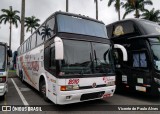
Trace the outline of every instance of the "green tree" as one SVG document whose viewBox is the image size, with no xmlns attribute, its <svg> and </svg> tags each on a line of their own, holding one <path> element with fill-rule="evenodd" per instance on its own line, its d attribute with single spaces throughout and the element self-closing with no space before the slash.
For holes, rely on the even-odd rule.
<svg viewBox="0 0 160 114">
<path fill-rule="evenodd" d="M 112 6 L 110 5 L 114 2 L 116 4 L 114 4 L 116 12 L 118 12 L 118 19 L 120 20 L 121 19 L 120 12 L 120 8 L 122 4 L 123 6 L 123 2 L 120 1 L 122 0 L 109 0 L 108 5 L 108 6 Z"/>
<path fill-rule="evenodd" d="M 27 27 L 26 31 L 29 32 L 27 31 L 31 31 L 31 35 L 33 32 L 33 28 L 35 30 L 41 25 L 37 22 L 41 21 L 34 16 L 30 16 L 32 17 L 25 17 L 25 25 L 23 26 Z"/>
<path fill-rule="evenodd" d="M 9 25 L 10 32 L 9 37 L 9 45 L 11 49 L 11 43 L 12 29 L 12 24 L 16 26 L 17 29 L 18 25 L 18 20 L 20 23 L 20 17 L 16 14 L 20 12 L 16 10 L 14 10 L 12 8 L 12 6 L 10 6 L 9 9 L 3 9 L 1 10 L 3 14 L 1 15 L 0 16 L 0 23 L 4 22 L 5 25 L 8 21 Z"/>
<path fill-rule="evenodd" d="M 145 10 L 144 6 L 145 7 L 147 5 L 153 5 L 152 1 L 150 0 L 126 0 L 126 3 L 121 7 L 125 8 L 126 12 L 124 13 L 123 18 L 123 20 L 126 16 L 127 15 L 130 13 L 135 11 L 135 15 L 134 13 L 135 18 L 139 18 L 140 16 L 140 12 L 146 11 Z"/>
<path fill-rule="evenodd" d="M 43 28 L 41 33 L 40 33 L 42 36 L 42 41 L 44 39 L 45 42 L 46 38 L 50 38 L 53 31 L 51 28 L 50 29 L 48 25 L 45 26 L 42 26 L 42 28 Z"/>
<path fill-rule="evenodd" d="M 155 10 L 153 7 L 153 9 L 149 11 L 148 10 L 144 10 L 146 11 L 142 14 L 142 18 L 145 19 L 156 22 L 160 22 L 160 10 Z"/>
</svg>

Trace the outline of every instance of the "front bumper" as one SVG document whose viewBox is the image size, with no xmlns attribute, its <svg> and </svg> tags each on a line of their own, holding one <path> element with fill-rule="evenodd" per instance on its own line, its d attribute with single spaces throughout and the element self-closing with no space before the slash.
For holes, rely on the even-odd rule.
<svg viewBox="0 0 160 114">
<path fill-rule="evenodd" d="M 7 84 L 5 83 L 1 83 L 0 86 L 0 96 L 3 96 L 7 91 Z"/>
<path fill-rule="evenodd" d="M 113 96 L 113 95 L 115 91 L 116 86 L 115 85 L 113 86 L 105 87 L 90 89 L 79 90 L 69 91 L 60 91 L 60 92 L 57 96 L 57 104 L 67 104 L 80 102 L 92 100 L 97 99 L 101 99 L 106 97 L 110 97 Z"/>
</svg>

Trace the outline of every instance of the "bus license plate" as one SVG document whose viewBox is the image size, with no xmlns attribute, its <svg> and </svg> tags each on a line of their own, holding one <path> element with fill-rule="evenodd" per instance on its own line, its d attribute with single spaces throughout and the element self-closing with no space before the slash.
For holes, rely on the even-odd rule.
<svg viewBox="0 0 160 114">
<path fill-rule="evenodd" d="M 146 92 L 146 87 L 138 86 L 136 86 L 136 90 Z"/>
</svg>

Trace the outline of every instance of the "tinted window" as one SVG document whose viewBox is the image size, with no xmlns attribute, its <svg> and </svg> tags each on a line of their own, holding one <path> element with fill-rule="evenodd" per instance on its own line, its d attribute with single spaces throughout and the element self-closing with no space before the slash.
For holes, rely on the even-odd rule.
<svg viewBox="0 0 160 114">
<path fill-rule="evenodd" d="M 50 49 L 50 67 L 51 69 L 55 69 L 56 67 L 55 54 L 55 49 L 53 45 Z"/>
<path fill-rule="evenodd" d="M 24 44 L 24 54 L 26 51 L 26 41 Z"/>
<path fill-rule="evenodd" d="M 94 51 L 95 67 L 96 68 L 95 71 L 99 73 L 99 72 L 104 73 L 114 73 L 114 70 L 111 68 L 115 67 L 113 66 L 113 62 L 112 57 L 113 59 L 111 52 L 110 46 L 109 44 L 93 43 L 92 43 Z"/>
<path fill-rule="evenodd" d="M 140 52 L 138 53 L 133 53 L 133 67 L 141 67 L 146 68 L 147 67 L 147 63 L 146 54 L 144 52 Z"/>
<path fill-rule="evenodd" d="M 160 25 L 157 24 L 157 23 L 149 21 L 143 21 L 145 20 L 142 21 L 141 19 L 140 24 L 146 33 L 147 34 L 156 34 L 156 35 L 160 34 Z"/>
<path fill-rule="evenodd" d="M 44 23 L 39 29 L 37 33 L 37 46 L 43 43 L 45 39 L 45 27 L 46 27 Z"/>
<path fill-rule="evenodd" d="M 26 44 L 26 51 L 30 50 L 29 49 L 29 39 L 27 39 Z"/>
<path fill-rule="evenodd" d="M 44 51 L 44 65 L 46 70 L 49 69 L 50 65 L 50 63 L 49 59 L 50 57 L 49 58 L 50 55 L 50 47 L 46 47 Z"/>
<path fill-rule="evenodd" d="M 62 72 L 64 72 L 66 74 L 79 74 L 83 73 L 87 74 L 92 72 L 91 65 L 92 65 L 91 58 L 92 57 L 91 52 L 91 43 L 89 42 L 79 41 L 67 40 L 63 40 L 64 46 L 64 60 L 62 62 Z"/>
<path fill-rule="evenodd" d="M 120 23 L 113 25 L 112 37 L 116 37 L 122 35 L 132 34 L 136 32 L 134 25 L 132 22 L 129 21 L 127 22 Z M 109 29 L 108 27 L 107 29 Z"/>
<path fill-rule="evenodd" d="M 100 37 L 105 38 L 107 38 L 107 34 L 106 29 L 104 24 L 96 22 L 90 20 L 84 19 L 78 17 L 63 15 L 59 14 L 58 16 L 57 14 L 58 30 L 60 32 L 73 33 L 78 34 L 92 36 Z"/>
<path fill-rule="evenodd" d="M 104 73 L 108 74 L 109 73 L 113 73 L 113 64 L 111 61 L 110 45 L 108 44 L 97 43 L 80 41 L 67 40 L 63 40 L 64 48 L 64 60 L 61 61 L 61 65 L 62 67 L 61 71 L 66 75 L 72 74 L 89 74 L 100 73 Z"/>
<path fill-rule="evenodd" d="M 21 54 L 23 54 L 23 47 L 24 45 L 22 43 L 21 50 Z"/>
<path fill-rule="evenodd" d="M 54 33 L 54 29 L 55 21 L 53 17 L 52 19 L 48 20 L 45 26 L 43 26 L 42 33 L 41 32 L 43 39 L 45 39 L 46 40 L 52 37 L 53 37 Z"/>
<path fill-rule="evenodd" d="M 36 45 L 36 33 L 34 33 L 31 37 L 31 49 L 33 49 Z"/>
</svg>

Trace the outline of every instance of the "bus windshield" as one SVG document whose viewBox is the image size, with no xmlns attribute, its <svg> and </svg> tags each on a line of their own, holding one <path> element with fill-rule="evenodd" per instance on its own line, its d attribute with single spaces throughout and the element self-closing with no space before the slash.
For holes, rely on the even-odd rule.
<svg viewBox="0 0 160 114">
<path fill-rule="evenodd" d="M 112 55 L 110 49 L 110 45 L 108 44 L 97 43 L 80 41 L 67 40 L 63 40 L 64 46 L 64 59 L 61 63 L 61 72 L 64 72 L 64 74 L 73 74 L 87 74 L 100 73 L 113 74 L 113 63 L 111 59 L 113 57 L 111 57 Z"/>
<path fill-rule="evenodd" d="M 77 17 L 64 15 L 60 14 L 57 15 L 57 20 L 58 32 L 61 32 L 70 33 L 84 35 L 99 37 L 103 38 L 107 38 L 107 34 L 106 29 L 104 24 L 89 20 Z"/>
<path fill-rule="evenodd" d="M 160 39 L 156 38 L 152 38 L 150 39 L 149 39 L 151 44 L 151 48 L 153 52 L 153 56 L 155 68 L 158 70 L 160 70 Z"/>
<path fill-rule="evenodd" d="M 149 21 L 140 20 L 140 23 L 141 25 L 147 33 L 148 34 L 154 34 L 159 35 L 160 33 L 160 27 L 157 23 Z"/>
<path fill-rule="evenodd" d="M 5 46 L 1 45 L 0 46 L 0 70 L 6 69 L 5 68 Z"/>
</svg>

